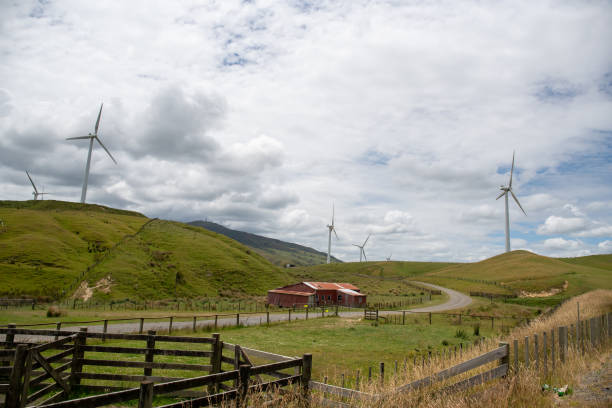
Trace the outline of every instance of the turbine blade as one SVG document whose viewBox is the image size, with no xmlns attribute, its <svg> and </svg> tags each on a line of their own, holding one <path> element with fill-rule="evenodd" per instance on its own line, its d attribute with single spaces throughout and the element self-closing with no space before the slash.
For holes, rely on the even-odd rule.
<svg viewBox="0 0 612 408">
<path fill-rule="evenodd" d="M 513 155 L 511 171 L 510 179 L 509 184 L 509 188 L 513 187 L 512 186 L 513 171 L 514 165 L 515 153 L 513 150 Z"/>
<path fill-rule="evenodd" d="M 77 137 L 74 137 L 66 138 L 66 140 L 70 140 L 85 139 L 89 139 L 94 136 L 81 136 Z"/>
<path fill-rule="evenodd" d="M 496 199 L 496 200 L 502 197 L 506 192 L 507 191 L 503 191 Z"/>
<path fill-rule="evenodd" d="M 365 246 L 371 235 L 370 233 L 364 242 L 362 246 L 363 247 Z"/>
<path fill-rule="evenodd" d="M 339 240 L 338 236 L 334 227 L 333 231 L 335 235 L 337 240 Z"/>
<path fill-rule="evenodd" d="M 515 195 L 512 191 L 511 189 L 510 192 L 512 196 L 524 214 L 526 215 L 526 214 L 520 203 Z"/>
<path fill-rule="evenodd" d="M 367 258 L 364 250 L 363 249 L 362 247 L 362 252 L 365 260 L 367 263 Z"/>
<path fill-rule="evenodd" d="M 95 138 L 98 142 L 104 149 L 112 160 L 117 164 L 116 160 L 114 158 L 108 150 L 103 144 L 97 136 L 95 136 Z"/>
<path fill-rule="evenodd" d="M 332 220 L 331 224 L 333 228 L 334 225 L 335 211 L 335 204 L 333 204 L 332 207 Z"/>
<path fill-rule="evenodd" d="M 361 248 L 362 247 L 357 244 L 351 244 L 354 246 Z"/>
<path fill-rule="evenodd" d="M 99 126 L 103 104 L 102 102 L 100 109 L 95 126 L 95 135 L 97 135 Z"/>
<path fill-rule="evenodd" d="M 35 185 L 34 184 L 34 183 L 27 170 L 26 171 L 27 177 L 28 177 L 33 187 L 35 192 L 38 194 L 38 191 Z"/>
</svg>

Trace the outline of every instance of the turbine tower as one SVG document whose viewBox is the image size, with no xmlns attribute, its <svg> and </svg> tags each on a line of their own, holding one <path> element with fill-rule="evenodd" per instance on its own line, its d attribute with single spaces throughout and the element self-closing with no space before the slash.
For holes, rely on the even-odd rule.
<svg viewBox="0 0 612 408">
<path fill-rule="evenodd" d="M 98 131 L 101 115 L 103 104 L 101 104 L 100 110 L 95 124 L 94 133 L 90 133 L 86 136 L 83 136 L 67 138 L 66 140 L 89 139 L 89 148 L 86 166 L 83 186 L 82 188 L 81 203 L 85 203 L 88 181 L 90 166 L 93 144 L 94 138 L 106 152 L 116 165 L 117 163 L 114 158 L 100 140 L 98 136 Z"/>
<path fill-rule="evenodd" d="M 334 221 L 335 209 L 333 204 L 332 209 L 332 218 L 331 225 L 327 225 L 327 227 L 329 231 L 328 242 L 327 263 L 328 265 L 331 261 L 331 236 L 332 230 L 337 238 L 335 239 L 339 239 L 336 232 L 334 224 Z"/>
<path fill-rule="evenodd" d="M 44 195 L 49 193 L 42 192 L 38 192 L 38 191 L 32 179 L 27 170 L 26 169 L 26 174 L 32 185 L 34 190 L 32 193 L 33 197 L 34 195 L 34 200 L 38 200 L 38 196 L 41 196 L 41 200 L 44 199 Z"/>
<path fill-rule="evenodd" d="M 360 248 L 360 263 L 362 260 L 362 255 L 365 260 L 367 263 L 367 258 L 365 253 L 364 248 L 371 234 L 370 233 L 362 245 L 354 244 L 351 245 L 356 246 L 356 247 Z"/>
<path fill-rule="evenodd" d="M 496 200 L 505 195 L 505 224 L 506 252 L 510 252 L 510 243 L 509 220 L 508 195 L 510 193 L 522 212 L 526 215 L 526 214 L 520 203 L 515 195 L 512 190 L 512 182 L 514 163 L 514 151 L 513 156 L 512 163 L 511 172 L 508 186 L 500 185 L 502 192 L 496 199 Z"/>
</svg>

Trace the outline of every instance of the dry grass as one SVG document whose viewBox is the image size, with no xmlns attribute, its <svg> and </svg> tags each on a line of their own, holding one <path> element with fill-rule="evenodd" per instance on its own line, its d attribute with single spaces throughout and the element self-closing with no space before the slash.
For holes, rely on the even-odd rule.
<svg viewBox="0 0 612 408">
<path fill-rule="evenodd" d="M 381 384 L 377 376 L 370 384 L 362 378 L 359 390 L 369 394 L 388 394 L 386 398 L 378 400 L 344 400 L 343 402 L 356 407 L 397 407 L 410 406 L 431 408 L 488 407 L 553 407 L 559 404 L 558 399 L 548 392 L 543 392 L 541 388 L 544 383 L 560 386 L 567 384 L 574 386 L 579 383 L 582 376 L 602 364 L 610 353 L 612 345 L 608 338 L 597 348 L 592 348 L 588 344 L 584 353 L 573 345 L 569 347 L 565 363 L 557 361 L 555 371 L 551 372 L 550 359 L 546 373 L 541 364 L 538 371 L 532 363 L 528 369 L 522 365 L 518 373 L 513 373 L 505 379 L 498 380 L 462 391 L 450 392 L 441 390 L 447 386 L 475 374 L 474 371 L 437 384 L 431 387 L 407 393 L 393 394 L 393 390 L 402 385 L 427 376 L 495 348 L 502 341 L 510 342 L 514 339 L 520 339 L 556 329 L 576 322 L 577 314 L 577 302 L 580 302 L 580 317 L 582 321 L 612 311 L 612 290 L 596 290 L 569 300 L 549 316 L 542 316 L 532 321 L 530 325 L 514 328 L 507 337 L 490 339 L 483 344 L 474 346 L 461 356 L 446 358 L 435 356 L 427 364 L 408 362 L 404 370 L 403 361 L 397 374 L 389 377 Z M 296 390 L 283 396 L 269 406 L 290 407 L 305 407 Z M 312 394 L 311 407 L 326 407 L 322 400 L 325 396 L 318 392 Z M 263 396 L 253 396 L 249 406 L 267 406 Z M 480 368 L 479 373 L 495 366 L 496 361 Z M 331 373 L 330 378 L 335 377 L 333 382 L 339 384 L 339 375 Z M 592 406 L 605 406 L 606 402 L 594 401 Z M 519 354 L 522 358 L 523 351 L 519 349 Z M 390 373 L 394 368 L 386 368 Z M 334 397 L 326 396 L 331 399 L 340 400 Z M 277 393 L 276 399 L 282 396 Z"/>
</svg>

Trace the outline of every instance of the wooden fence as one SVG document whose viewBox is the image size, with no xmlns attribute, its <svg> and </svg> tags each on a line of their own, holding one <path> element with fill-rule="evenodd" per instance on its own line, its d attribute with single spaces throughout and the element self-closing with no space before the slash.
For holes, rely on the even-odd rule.
<svg viewBox="0 0 612 408">
<path fill-rule="evenodd" d="M 497 360 L 499 365 L 473 375 L 446 387 L 443 391 L 458 390 L 481 384 L 487 381 L 508 375 L 509 366 L 509 345 L 505 343 L 500 343 L 499 347 L 469 360 L 458 364 L 427 377 L 409 383 L 387 392 L 374 394 L 314 381 L 310 381 L 310 388 L 323 394 L 321 401 L 323 405 L 334 407 L 345 407 L 350 406 L 341 400 L 370 402 L 383 401 L 395 397 L 399 394 L 415 390 L 422 387 L 430 386 L 438 382 L 444 381 L 480 368 Z M 340 400 L 330 399 L 329 396 L 334 396 Z"/>
<path fill-rule="evenodd" d="M 546 375 L 551 370 L 555 370 L 556 366 L 565 362 L 570 353 L 577 352 L 583 354 L 609 342 L 612 336 L 612 312 L 581 321 L 578 313 L 576 322 L 563 326 L 556 327 L 547 332 L 536 333 L 532 336 L 527 336 L 522 339 L 511 339 L 513 348 L 512 365 L 513 372 L 518 372 L 521 368 L 533 366 L 537 371 L 541 371 Z"/>
<path fill-rule="evenodd" d="M 245 325 L 268 325 L 276 321 L 306 320 L 312 317 L 323 317 L 333 315 L 338 315 L 341 311 L 364 310 L 360 308 L 353 308 L 335 305 L 330 307 L 317 307 L 289 309 L 275 313 L 269 312 L 253 312 L 231 313 L 208 315 L 149 317 L 136 317 L 79 321 L 68 321 L 62 322 L 26 324 L 16 325 L 12 324 L 0 325 L 0 328 L 29 328 L 55 326 L 55 331 L 60 331 L 67 326 L 92 325 L 99 326 L 104 334 L 108 333 L 110 323 L 123 323 L 132 322 L 138 325 L 138 333 L 142 335 L 145 331 L 145 322 L 155 323 L 157 329 L 160 324 L 166 324 L 168 333 L 172 334 L 179 323 L 178 329 L 189 329 L 194 332 L 199 328 L 204 328 L 215 330 L 219 328 Z M 286 316 L 287 318 L 280 318 L 276 316 Z"/>
<path fill-rule="evenodd" d="M 84 328 L 78 333 L 73 332 L 9 328 L 0 329 L 0 333 L 6 334 L 6 340 L 0 344 L 8 350 L 0 350 L 0 361 L 5 365 L 0 367 L 0 394 L 5 394 L 5 402 L 0 406 L 8 408 L 29 406 L 62 407 L 95 407 L 137 399 L 141 399 L 140 407 L 152 407 L 152 396 L 164 394 L 181 398 L 189 398 L 190 407 L 211 405 L 228 399 L 243 399 L 249 389 L 262 391 L 291 384 L 301 384 L 303 389 L 307 389 L 311 371 L 311 355 L 305 355 L 301 358 L 293 358 L 242 348 L 237 345 L 225 345 L 218 334 L 213 334 L 211 338 L 162 336 L 150 331 L 147 335 L 131 334 L 112 334 L 90 333 Z M 40 344 L 26 343 L 15 340 L 15 336 L 62 337 L 57 340 Z M 130 347 L 101 344 L 100 340 L 120 340 L 145 343 L 146 347 Z M 276 362 L 270 364 L 254 365 L 246 350 L 261 358 L 269 358 Z M 104 394 L 79 399 L 67 400 L 75 392 L 100 393 Z M 189 349 L 169 348 L 160 348 L 160 344 L 190 344 Z M 179 357 L 181 362 L 163 361 L 162 356 Z M 141 382 L 140 388 L 125 388 L 125 384 Z M 208 386 L 208 392 L 199 391 L 192 388 Z M 193 350 L 196 345 L 205 346 L 207 350 Z M 222 350 L 232 350 L 232 356 L 225 356 Z M 185 378 L 185 371 L 197 376 Z M 182 406 L 183 402 L 178 402 L 168 407 Z M 294 369 L 293 373 L 281 372 L 288 369 Z M 87 339 L 94 340 L 88 344 Z"/>
</svg>

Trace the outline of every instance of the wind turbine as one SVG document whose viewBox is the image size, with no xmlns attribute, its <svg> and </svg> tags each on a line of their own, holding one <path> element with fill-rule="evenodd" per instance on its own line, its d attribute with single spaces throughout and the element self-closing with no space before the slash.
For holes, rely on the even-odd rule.
<svg viewBox="0 0 612 408">
<path fill-rule="evenodd" d="M 499 189 L 503 191 L 496 199 L 496 200 L 505 195 L 505 226 L 506 248 L 506 252 L 510 252 L 510 243 L 509 220 L 508 197 L 508 193 L 510 193 L 522 212 L 526 215 L 526 214 L 520 203 L 515 195 L 512 190 L 512 182 L 514 163 L 514 150 L 513 155 L 511 171 L 509 182 L 508 186 L 501 185 Z"/>
<path fill-rule="evenodd" d="M 328 244 L 327 263 L 328 265 L 331 261 L 331 236 L 332 230 L 337 238 L 335 239 L 339 239 L 336 232 L 334 224 L 334 221 L 335 209 L 333 204 L 332 211 L 332 218 L 331 225 L 327 225 L 327 227 L 329 231 Z"/>
<path fill-rule="evenodd" d="M 101 115 L 103 104 L 101 104 L 100 110 L 97 118 L 95 126 L 94 133 L 90 133 L 86 136 L 83 136 L 67 138 L 66 140 L 89 139 L 90 142 L 85 172 L 85 176 L 83 186 L 82 188 L 81 203 L 85 203 L 87 188 L 90 166 L 93 143 L 94 139 L 99 143 L 116 165 L 117 162 L 100 140 L 98 136 L 98 131 Z"/>
<path fill-rule="evenodd" d="M 362 260 L 362 255 L 366 262 L 367 262 L 367 258 L 365 253 L 364 248 L 371 234 L 370 233 L 362 245 L 354 244 L 351 245 L 356 246 L 356 247 L 360 248 L 360 263 Z"/>
<path fill-rule="evenodd" d="M 41 195 L 41 200 L 44 199 L 44 194 L 50 194 L 48 193 L 42 192 L 38 192 L 38 191 L 32 179 L 27 170 L 26 169 L 26 174 L 32 185 L 34 190 L 32 193 L 33 197 L 34 195 L 34 200 L 37 200 L 39 195 L 40 197 Z"/>
<path fill-rule="evenodd" d="M 386 260 L 388 263 L 391 259 L 392 255 L 392 252 L 387 258 L 386 256 Z"/>
</svg>

